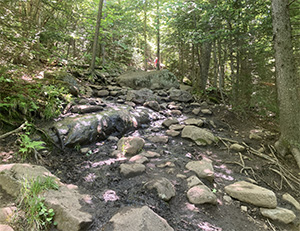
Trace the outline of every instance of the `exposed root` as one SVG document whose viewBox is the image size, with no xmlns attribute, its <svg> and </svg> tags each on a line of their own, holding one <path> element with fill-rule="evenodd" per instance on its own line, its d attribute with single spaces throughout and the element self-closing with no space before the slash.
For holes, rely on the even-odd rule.
<svg viewBox="0 0 300 231">
<path fill-rule="evenodd" d="M 0 136 L 0 139 L 3 139 L 15 133 L 21 132 L 26 125 L 27 124 L 27 120 L 26 122 L 24 122 L 21 126 L 16 129 L 4 134 Z"/>
<path fill-rule="evenodd" d="M 300 152 L 298 148 L 293 148 L 292 147 L 291 152 L 293 155 L 297 163 L 299 170 L 300 168 Z"/>
</svg>

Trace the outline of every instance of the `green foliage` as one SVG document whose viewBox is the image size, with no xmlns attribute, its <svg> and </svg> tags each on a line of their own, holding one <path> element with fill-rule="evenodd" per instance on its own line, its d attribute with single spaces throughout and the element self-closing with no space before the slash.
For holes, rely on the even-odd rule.
<svg viewBox="0 0 300 231">
<path fill-rule="evenodd" d="M 48 209 L 44 202 L 44 198 L 40 195 L 43 191 L 52 189 L 56 190 L 60 187 L 58 185 L 53 177 L 48 176 L 42 178 L 38 177 L 35 179 L 30 180 L 26 179 L 23 181 L 20 195 L 18 199 L 18 204 L 25 213 L 28 223 L 32 229 L 37 230 L 44 230 L 48 228 L 53 222 L 55 214 L 53 209 Z"/>
</svg>

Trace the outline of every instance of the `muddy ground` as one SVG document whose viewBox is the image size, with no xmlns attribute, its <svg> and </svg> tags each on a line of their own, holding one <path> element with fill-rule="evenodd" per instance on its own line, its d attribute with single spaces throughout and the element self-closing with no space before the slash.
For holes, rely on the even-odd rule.
<svg viewBox="0 0 300 231">
<path fill-rule="evenodd" d="M 119 209 L 126 206 L 139 207 L 146 205 L 162 217 L 177 231 L 193 231 L 197 230 L 212 231 L 238 231 L 245 230 L 249 231 L 270 230 L 299 230 L 299 220 L 290 225 L 286 225 L 271 221 L 261 216 L 258 208 L 235 200 L 230 203 L 224 202 L 223 198 L 225 186 L 239 180 L 250 178 L 254 180 L 261 186 L 266 187 L 274 191 L 278 197 L 279 205 L 292 210 L 292 206 L 282 201 L 281 196 L 287 191 L 299 201 L 300 197 L 299 185 L 294 185 L 295 191 L 291 189 L 282 179 L 279 175 L 270 170 L 273 166 L 269 162 L 246 151 L 240 154 L 229 150 L 221 141 L 214 145 L 203 147 L 198 146 L 192 141 L 176 137 L 170 137 L 167 144 L 152 143 L 149 139 L 149 135 L 165 135 L 166 128 L 161 125 L 161 121 L 155 121 L 147 127 L 125 135 L 139 136 L 145 139 L 146 143 L 144 150 L 157 152 L 162 155 L 158 158 L 152 159 L 147 165 L 146 173 L 132 178 L 125 178 L 120 175 L 119 168 L 122 161 L 113 161 L 111 154 L 116 148 L 117 140 L 105 140 L 86 146 L 90 151 L 82 154 L 79 150 L 72 149 L 61 151 L 55 148 L 48 154 L 44 153 L 43 157 L 45 161 L 43 165 L 64 182 L 78 185 L 81 192 L 92 196 L 92 204 L 84 208 L 94 215 L 94 222 L 90 230 L 93 231 L 100 230 Z M 241 120 L 224 106 L 209 105 L 214 115 L 205 116 L 208 121 L 213 121 L 217 128 L 213 128 L 208 122 L 205 126 L 219 136 L 245 143 L 256 150 L 264 146 L 266 150 L 265 153 L 270 154 L 269 145 L 273 145 L 278 135 L 272 124 L 267 127 L 270 135 L 263 137 L 263 140 L 252 140 L 248 138 L 251 130 L 263 129 L 262 124 L 256 119 Z M 218 200 L 218 205 L 211 205 L 207 204 L 196 206 L 189 203 L 186 196 L 187 189 L 186 180 L 177 177 L 177 174 L 184 174 L 188 176 L 193 175 L 185 170 L 185 166 L 188 161 L 201 159 L 207 157 L 213 160 L 215 172 L 215 182 L 203 181 L 206 185 L 215 190 Z M 176 196 L 168 202 L 159 199 L 156 193 L 144 188 L 144 184 L 157 176 L 164 176 L 174 184 L 176 189 Z M 16 135 L 1 141 L 1 162 L 6 164 L 21 161 L 13 153 L 17 152 Z M 292 158 L 279 159 L 280 163 L 292 171 L 297 176 L 296 166 Z M 179 119 L 185 117 L 195 117 L 185 105 L 184 113 Z M 116 197 L 106 199 L 105 194 L 107 190 L 114 190 Z M 165 164 L 168 162 L 174 163 L 174 167 L 156 167 L 161 164 Z M 2 194 L 0 201 L 6 204 L 9 200 Z M 240 206 L 247 206 L 247 211 L 242 211 Z M 244 162 L 244 169 L 242 165 L 242 157 Z"/>
</svg>

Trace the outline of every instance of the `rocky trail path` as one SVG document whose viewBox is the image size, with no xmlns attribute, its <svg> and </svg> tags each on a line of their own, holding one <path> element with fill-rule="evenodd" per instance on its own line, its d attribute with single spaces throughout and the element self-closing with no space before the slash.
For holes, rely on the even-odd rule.
<svg viewBox="0 0 300 231">
<path fill-rule="evenodd" d="M 28 165 L 0 165 L 0 201 L 7 201 L 0 212 L 0 223 L 7 223 L 7 218 L 15 206 L 9 202 L 16 191 L 7 181 L 16 181 L 19 176 L 32 175 L 38 172 L 42 175 L 53 174 L 60 179 L 61 187 L 58 194 L 49 193 L 47 203 L 57 209 L 57 220 L 59 225 L 51 230 L 158 231 L 172 230 L 179 231 L 246 231 L 275 230 L 300 231 L 300 223 L 299 186 L 288 168 L 276 162 L 273 149 L 268 145 L 274 141 L 277 134 L 246 122 L 239 121 L 225 106 L 213 104 L 209 102 L 196 102 L 188 91 L 180 90 L 171 74 L 165 71 L 163 73 L 139 74 L 127 74 L 116 79 L 117 75 L 109 74 L 99 74 L 99 83 L 104 77 L 108 80 L 107 85 L 87 84 L 80 83 L 87 94 L 68 107 L 60 118 L 44 128 L 60 148 L 42 154 L 46 161 L 44 167 Z M 288 176 L 294 190 L 290 189 L 284 180 L 284 176 Z M 287 175 L 279 174 L 271 170 L 280 168 Z M 69 76 L 73 86 L 79 83 L 73 79 Z"/>
</svg>

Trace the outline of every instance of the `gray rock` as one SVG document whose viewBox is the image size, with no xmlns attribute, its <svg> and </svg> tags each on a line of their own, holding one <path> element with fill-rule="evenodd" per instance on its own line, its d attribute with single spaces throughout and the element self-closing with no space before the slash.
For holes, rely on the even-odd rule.
<svg viewBox="0 0 300 231">
<path fill-rule="evenodd" d="M 146 102 L 145 102 L 143 106 L 148 107 L 153 110 L 156 111 L 160 111 L 161 109 L 161 108 L 158 102 L 156 101 L 148 101 Z"/>
<path fill-rule="evenodd" d="M 97 96 L 102 97 L 104 97 L 109 96 L 110 92 L 107 90 L 101 90 L 97 92 Z"/>
<path fill-rule="evenodd" d="M 188 200 L 193 204 L 205 204 L 203 203 L 217 204 L 217 198 L 216 196 L 207 186 L 203 185 L 198 185 L 189 189 L 187 193 Z"/>
<path fill-rule="evenodd" d="M 156 89 L 169 89 L 172 87 L 179 88 L 179 84 L 175 75 L 170 72 L 166 70 L 165 70 L 160 71 L 146 72 L 142 71 L 134 72 L 129 72 L 122 75 L 117 78 L 117 81 L 119 85 L 123 87 L 123 86 L 128 87 L 134 89 L 148 88 L 153 90 Z"/>
<path fill-rule="evenodd" d="M 149 162 L 149 159 L 141 154 L 140 155 L 136 155 L 130 158 L 129 161 L 129 162 L 133 162 L 137 163 L 142 164 Z"/>
<path fill-rule="evenodd" d="M 129 131 L 139 128 L 142 124 L 146 124 L 150 122 L 150 118 L 149 115 L 154 112 L 146 108 L 133 112 L 133 108 L 123 105 L 117 110 L 111 108 L 104 111 L 92 114 L 79 115 L 72 117 L 67 117 L 58 122 L 54 122 L 54 127 L 57 132 L 54 135 L 52 130 L 48 129 L 47 131 L 50 137 L 57 140 L 63 146 L 73 147 L 79 144 L 87 144 L 93 142 L 98 139 L 99 140 L 103 140 L 110 136 L 120 136 L 124 134 Z"/>
<path fill-rule="evenodd" d="M 196 176 L 194 175 L 190 177 L 187 179 L 187 184 L 189 189 L 197 185 L 203 185 L 203 182 Z"/>
<path fill-rule="evenodd" d="M 270 190 L 267 189 L 253 184 L 245 181 L 240 181 L 233 184 L 229 185 L 225 187 L 225 192 L 232 197 L 244 202 L 252 204 L 256 206 L 268 208 L 276 208 L 277 204 L 277 199 L 275 193 Z"/>
<path fill-rule="evenodd" d="M 259 208 L 262 215 L 273 220 L 274 220 L 287 224 L 293 222 L 296 218 L 296 216 L 293 211 L 284 208 L 278 207 L 274 209 Z"/>
<path fill-rule="evenodd" d="M 76 189 L 71 189 L 65 186 L 61 186 L 58 190 L 51 190 L 47 191 L 42 195 L 45 199 L 45 203 L 48 208 L 52 208 L 54 210 L 55 214 L 54 220 L 57 224 L 57 228 L 62 231 L 68 231 L 72 230 L 77 231 L 88 229 L 88 227 L 92 224 L 93 218 L 92 220 L 92 215 L 81 211 L 82 207 L 81 202 L 84 198 L 83 195 L 79 194 Z"/>
<path fill-rule="evenodd" d="M 133 163 L 135 164 L 121 164 L 120 167 L 120 172 L 123 176 L 128 177 L 133 177 L 139 175 L 140 175 L 144 172 L 146 168 L 145 165 L 137 163 Z"/>
<path fill-rule="evenodd" d="M 128 91 L 126 98 L 127 101 L 131 101 L 137 104 L 143 104 L 147 101 L 152 101 L 156 100 L 157 97 L 154 95 L 152 90 L 145 88 L 138 90 L 132 90 Z"/>
<path fill-rule="evenodd" d="M 182 130 L 181 137 L 184 138 L 188 138 L 193 140 L 197 145 L 202 146 L 209 145 L 217 141 L 217 138 L 209 131 L 205 129 L 200 128 L 195 126 L 187 126 Z"/>
<path fill-rule="evenodd" d="M 160 154 L 156 152 L 148 151 L 146 152 L 141 153 L 141 155 L 142 155 L 149 158 L 158 157 L 160 157 Z"/>
<path fill-rule="evenodd" d="M 179 131 L 171 130 L 167 130 L 166 133 L 169 137 L 170 136 L 174 137 L 179 136 L 181 132 Z"/>
<path fill-rule="evenodd" d="M 189 125 L 194 125 L 200 127 L 202 127 L 204 123 L 203 120 L 199 119 L 191 118 L 190 119 L 186 119 L 184 122 L 184 124 Z"/>
<path fill-rule="evenodd" d="M 159 143 L 164 144 L 168 143 L 169 137 L 167 136 L 151 136 L 148 138 L 151 142 L 155 143 Z"/>
<path fill-rule="evenodd" d="M 174 187 L 172 183 L 167 179 L 162 177 L 163 178 L 157 179 L 155 179 L 150 181 L 145 184 L 145 187 L 150 190 L 155 189 L 158 195 L 158 197 L 162 199 L 163 200 L 168 201 L 177 194 Z"/>
<path fill-rule="evenodd" d="M 155 213 L 147 206 L 143 206 L 142 208 L 134 208 L 130 207 L 122 209 L 110 219 L 109 223 L 104 227 L 103 231 L 175 231 L 167 222 L 167 221 Z"/>
<path fill-rule="evenodd" d="M 172 87 L 169 91 L 169 95 L 171 100 L 173 100 L 181 102 L 189 102 L 193 100 L 193 98 L 190 92 L 177 89 L 173 88 Z"/>
<path fill-rule="evenodd" d="M 3 231 L 14 231 L 14 230 L 11 226 L 2 224 L 0 224 L 0 230 Z"/>
<path fill-rule="evenodd" d="M 53 175 L 45 168 L 41 166 L 26 164 L 12 164 L 8 165 L 0 165 L 0 186 L 9 194 L 13 196 L 17 197 L 20 191 L 22 182 L 24 178 L 28 180 L 33 180 L 38 177 L 42 181 L 49 176 L 53 177 L 59 185 L 59 190 L 49 190 L 44 192 L 42 196 L 45 198 L 45 203 L 48 208 L 52 208 L 55 212 L 55 216 L 54 221 L 58 223 L 57 227 L 59 230 L 66 231 L 72 230 L 77 231 L 87 228 L 91 225 L 92 221 L 92 217 L 90 214 L 81 211 L 82 207 L 81 202 L 88 196 L 82 195 L 78 192 L 76 187 L 70 187 L 61 183 L 59 179 Z"/>
<path fill-rule="evenodd" d="M 89 113 L 96 112 L 104 110 L 102 106 L 94 105 L 76 105 L 71 108 L 71 112 L 76 113 L 82 113 L 80 114 Z"/>
<path fill-rule="evenodd" d="M 212 113 L 212 111 L 208 109 L 202 109 L 201 112 L 202 113 L 206 115 L 211 115 Z"/>
<path fill-rule="evenodd" d="M 186 126 L 182 124 L 174 124 L 170 126 L 169 129 L 172 130 L 177 130 L 175 131 L 180 130 L 181 130 Z"/>
<path fill-rule="evenodd" d="M 201 109 L 202 108 L 196 108 L 192 110 L 192 112 L 194 115 L 198 115 L 200 113 Z"/>
<path fill-rule="evenodd" d="M 206 158 L 202 159 L 204 160 L 198 161 L 192 161 L 188 163 L 187 163 L 185 167 L 190 170 L 196 173 L 199 178 L 204 178 L 209 180 L 213 180 L 214 178 L 214 170 L 212 165 L 212 161 Z"/>
<path fill-rule="evenodd" d="M 236 144 L 232 144 L 230 147 L 230 149 L 234 151 L 241 152 L 245 150 L 245 147 L 242 145 L 235 143 Z"/>
<path fill-rule="evenodd" d="M 117 145 L 118 149 L 119 150 L 120 150 L 126 155 L 132 156 L 137 154 L 141 151 L 145 144 L 145 140 L 139 137 L 124 137 L 119 140 Z"/>
<path fill-rule="evenodd" d="M 296 209 L 300 211 L 300 203 L 293 197 L 288 193 L 285 193 L 282 197 L 282 199 L 292 204 Z"/>
<path fill-rule="evenodd" d="M 172 125 L 180 123 L 179 122 L 177 119 L 173 118 L 170 118 L 166 119 L 165 122 L 164 120 L 162 124 L 164 125 L 162 126 L 169 127 Z"/>
<path fill-rule="evenodd" d="M 11 222 L 11 221 L 13 218 L 13 216 L 17 210 L 17 207 L 13 206 L 8 207 L 0 208 L 0 223 Z"/>
</svg>

